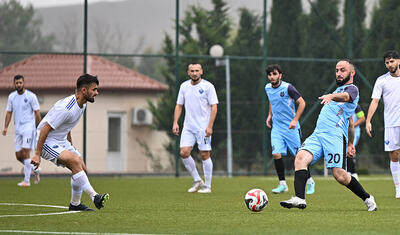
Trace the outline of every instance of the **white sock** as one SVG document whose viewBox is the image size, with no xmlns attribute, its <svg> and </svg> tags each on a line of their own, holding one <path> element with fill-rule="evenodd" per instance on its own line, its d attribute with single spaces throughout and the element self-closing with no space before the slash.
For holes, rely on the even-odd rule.
<svg viewBox="0 0 400 235">
<path fill-rule="evenodd" d="M 190 156 L 186 158 L 182 158 L 182 161 L 185 167 L 191 175 L 193 177 L 194 181 L 200 181 L 201 179 L 201 178 L 198 173 L 196 166 L 196 165 L 192 156 Z"/>
<path fill-rule="evenodd" d="M 396 188 L 400 188 L 400 166 L 399 162 L 392 162 L 391 160 L 390 165 L 390 167 L 394 183 Z"/>
<path fill-rule="evenodd" d="M 71 204 L 75 206 L 79 205 L 81 202 L 82 189 L 81 188 L 77 181 L 73 180 L 72 176 L 71 179 L 71 186 L 72 190 L 71 197 Z"/>
<path fill-rule="evenodd" d="M 205 185 L 211 188 L 212 173 L 213 169 L 213 164 L 211 158 L 206 159 L 208 160 L 203 160 L 203 168 L 205 180 Z"/>
<path fill-rule="evenodd" d="M 31 159 L 29 158 L 24 160 L 24 181 L 28 183 L 29 181 L 30 183 L 31 168 L 32 170 L 31 165 Z"/>
<path fill-rule="evenodd" d="M 91 185 L 85 172 L 83 170 L 73 175 L 72 176 L 72 180 L 75 181 L 74 184 L 79 185 L 80 189 L 87 193 L 89 197 L 90 197 L 93 202 L 94 198 L 94 196 L 98 193 L 96 193 Z"/>
<path fill-rule="evenodd" d="M 280 185 L 285 185 L 286 187 L 287 184 L 285 180 L 280 180 Z"/>
<path fill-rule="evenodd" d="M 306 183 L 309 184 L 313 184 L 314 182 L 313 178 L 311 177 L 309 178 L 308 179 Z"/>
</svg>

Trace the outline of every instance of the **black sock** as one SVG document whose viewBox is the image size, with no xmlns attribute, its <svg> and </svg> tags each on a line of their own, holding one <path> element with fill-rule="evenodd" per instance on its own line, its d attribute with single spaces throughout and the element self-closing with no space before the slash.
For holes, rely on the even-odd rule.
<svg viewBox="0 0 400 235">
<path fill-rule="evenodd" d="M 304 170 L 301 170 L 295 171 L 295 177 L 294 181 L 295 195 L 300 198 L 303 199 L 305 199 L 305 187 L 307 179 L 309 173 L 308 171 L 303 169 Z"/>
<path fill-rule="evenodd" d="M 308 166 L 307 171 L 307 181 L 310 177 L 311 179 L 310 169 Z"/>
<path fill-rule="evenodd" d="M 370 197 L 370 196 L 364 189 L 360 183 L 353 177 L 351 177 L 351 181 L 350 182 L 346 187 L 352 191 L 355 194 L 359 197 L 364 201 L 366 199 Z"/>
<path fill-rule="evenodd" d="M 347 157 L 347 171 L 351 173 L 352 174 L 356 173 L 355 170 L 355 160 L 356 159 L 352 158 Z"/>
<path fill-rule="evenodd" d="M 282 158 L 278 159 L 274 159 L 275 168 L 279 179 L 281 182 L 281 180 L 285 180 L 285 174 L 284 167 L 284 163 Z"/>
</svg>

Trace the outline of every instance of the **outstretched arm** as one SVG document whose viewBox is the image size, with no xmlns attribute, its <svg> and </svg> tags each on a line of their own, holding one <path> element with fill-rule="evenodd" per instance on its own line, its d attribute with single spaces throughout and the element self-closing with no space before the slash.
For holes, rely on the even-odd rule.
<svg viewBox="0 0 400 235">
<path fill-rule="evenodd" d="M 350 97 L 349 93 L 345 92 L 341 93 L 330 94 L 324 95 L 318 98 L 321 100 L 321 104 L 327 104 L 331 102 L 329 101 L 343 102 L 349 102 L 351 101 L 351 97 Z"/>
</svg>

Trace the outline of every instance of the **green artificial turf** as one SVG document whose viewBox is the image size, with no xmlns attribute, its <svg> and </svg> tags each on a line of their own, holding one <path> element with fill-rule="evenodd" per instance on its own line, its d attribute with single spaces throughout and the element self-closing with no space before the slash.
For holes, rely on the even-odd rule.
<svg viewBox="0 0 400 235">
<path fill-rule="evenodd" d="M 293 176 L 288 176 L 289 192 L 277 195 L 270 192 L 278 183 L 277 177 L 213 177 L 212 194 L 186 193 L 192 182 L 191 178 L 125 178 L 90 177 L 91 183 L 98 193 L 110 193 L 110 199 L 102 210 L 69 214 L 25 216 L 27 215 L 64 212 L 68 209 L 0 204 L 0 233 L 6 233 L 10 230 L 17 231 L 51 232 L 55 234 L 78 233 L 100 233 L 183 234 L 399 234 L 400 199 L 394 199 L 394 188 L 392 178 L 388 176 L 362 176 L 360 181 L 366 190 L 375 196 L 378 207 L 377 212 L 368 212 L 363 201 L 354 195 L 351 191 L 337 183 L 332 177 L 315 177 L 316 185 L 316 194 L 306 196 L 307 206 L 305 210 L 281 208 L 279 201 L 288 199 L 294 195 Z M 0 178 L 0 203 L 12 203 L 69 206 L 71 189 L 69 177 L 57 178 L 42 177 L 40 184 L 25 188 L 17 187 L 18 178 Z M 269 197 L 269 203 L 262 212 L 255 213 L 248 210 L 244 203 L 245 192 L 253 188 L 263 189 Z M 83 194 L 83 203 L 94 208 L 87 195 Z M 9 215 L 25 215 L 11 217 Z"/>
</svg>

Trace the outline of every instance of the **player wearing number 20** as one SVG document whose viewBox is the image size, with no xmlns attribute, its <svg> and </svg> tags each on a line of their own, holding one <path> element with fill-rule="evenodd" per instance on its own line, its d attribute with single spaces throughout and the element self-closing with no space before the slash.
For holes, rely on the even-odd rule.
<svg viewBox="0 0 400 235">
<path fill-rule="evenodd" d="M 335 179 L 341 184 L 345 186 L 364 201 L 367 207 L 368 211 L 376 211 L 377 207 L 373 196 L 367 193 L 359 182 L 353 177 L 347 174 L 346 170 L 346 154 L 352 157 L 355 153 L 355 149 L 353 145 L 354 133 L 354 128 L 352 116 L 358 103 L 359 97 L 358 88 L 353 83 L 353 79 L 355 75 L 355 69 L 353 64 L 349 60 L 343 59 L 336 64 L 336 79 L 337 89 L 331 94 L 327 94 L 319 97 L 323 106 L 319 115 L 315 129 L 311 136 L 307 138 L 298 152 L 295 161 L 295 179 L 294 183 L 296 196 L 286 201 L 281 201 L 281 206 L 288 208 L 296 207 L 302 209 L 306 208 L 305 193 L 305 186 L 307 178 L 307 167 L 324 157 L 327 169 L 332 169 L 332 173 Z"/>
</svg>

